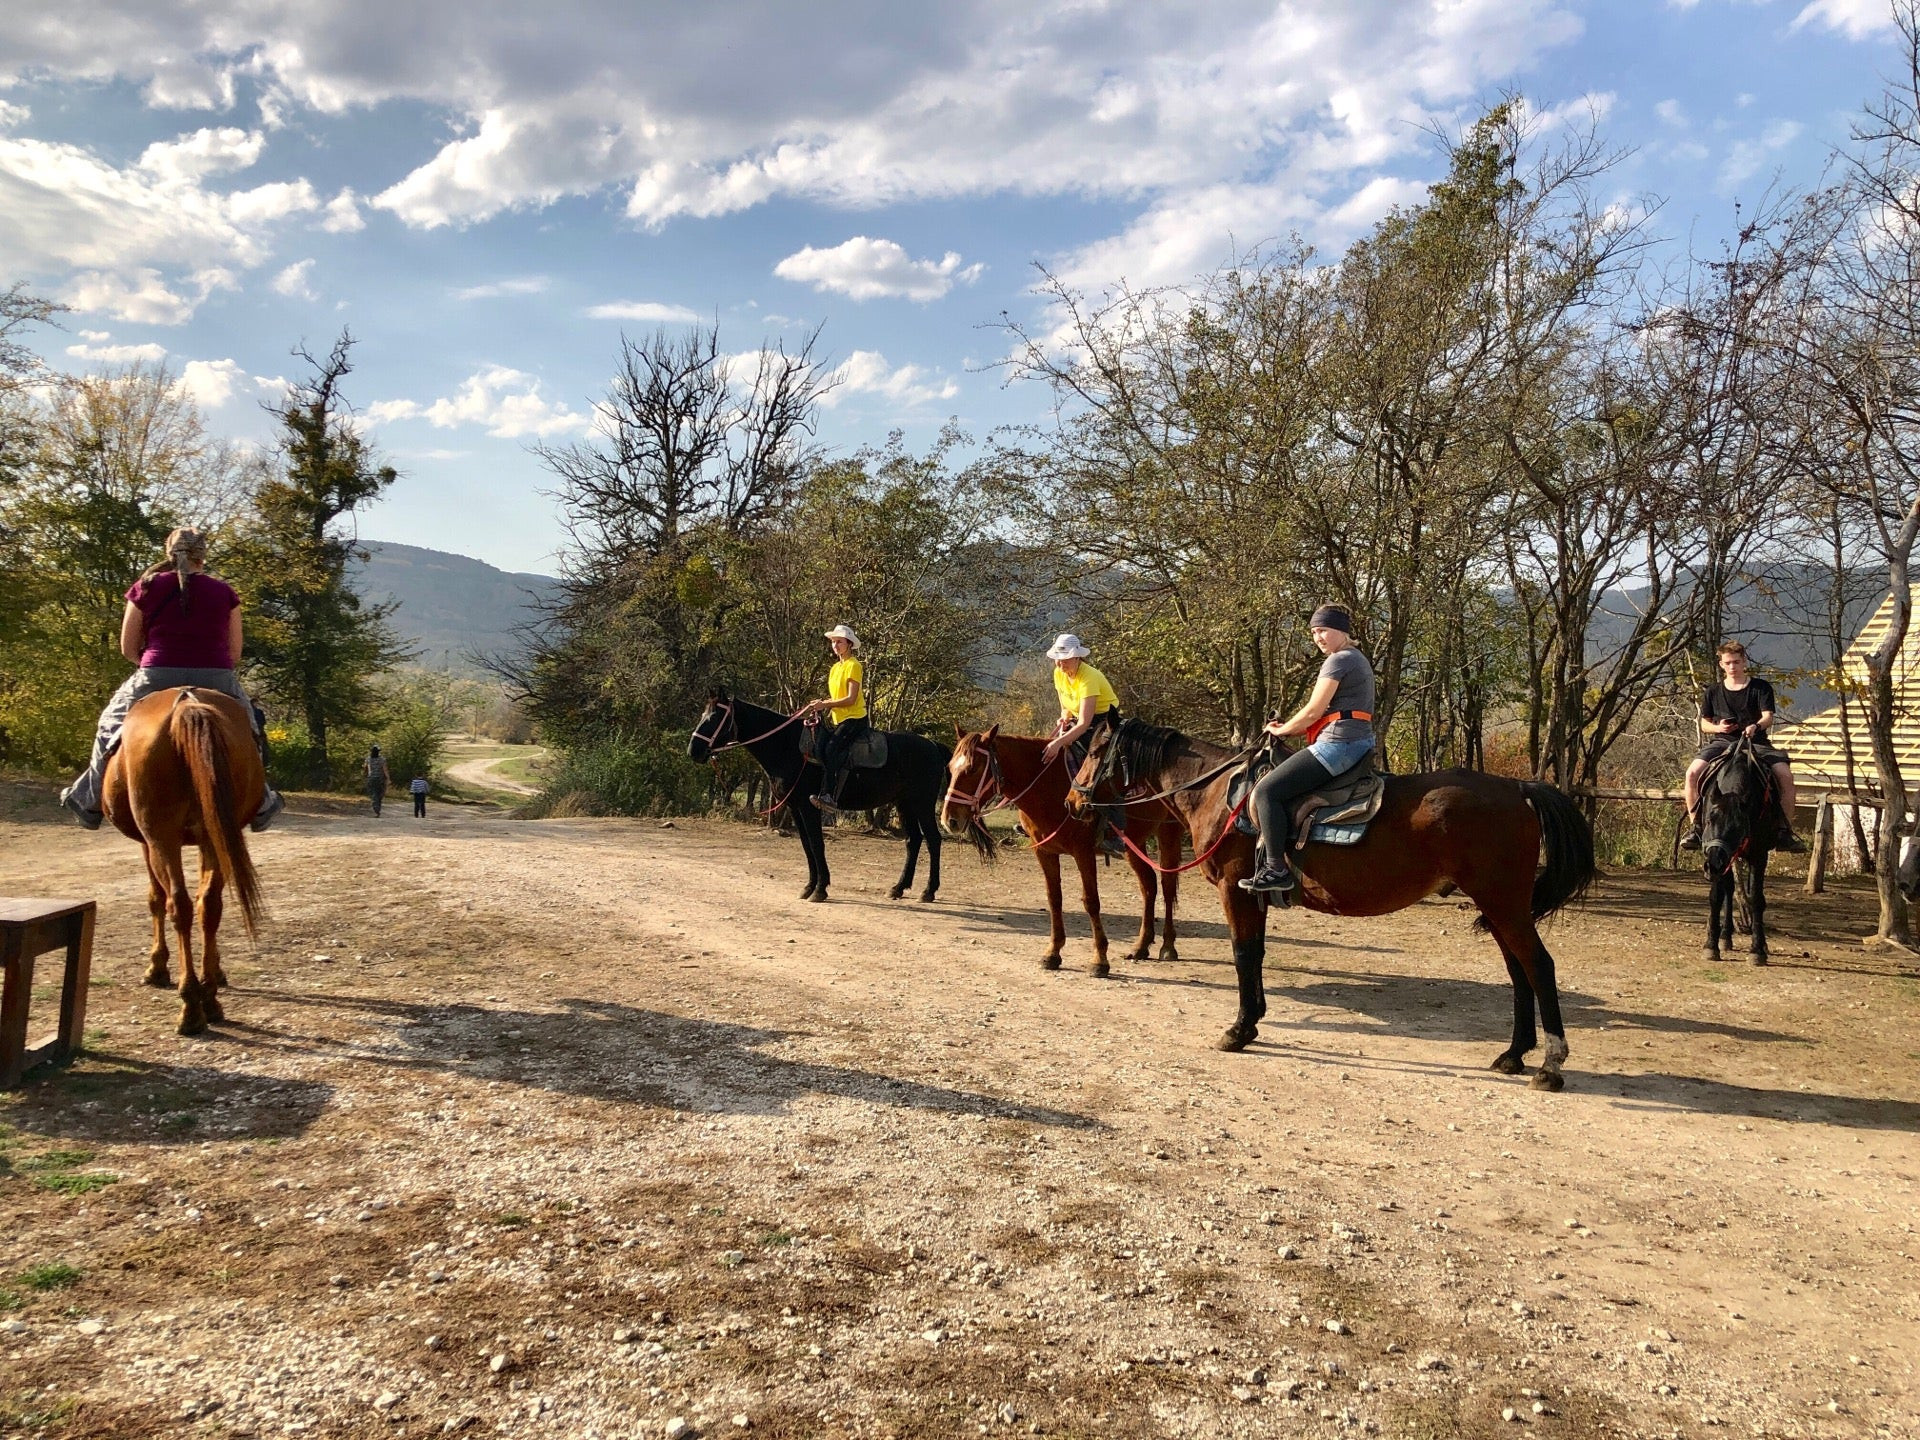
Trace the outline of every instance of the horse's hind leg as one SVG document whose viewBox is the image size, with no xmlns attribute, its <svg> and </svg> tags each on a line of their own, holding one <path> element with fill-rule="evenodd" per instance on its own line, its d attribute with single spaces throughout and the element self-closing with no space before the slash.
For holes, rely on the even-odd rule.
<svg viewBox="0 0 1920 1440">
<path fill-rule="evenodd" d="M 1073 852 L 1080 875 L 1083 894 L 1083 904 L 1090 919 L 1096 956 L 1091 973 L 1097 977 L 1107 977 L 1110 973 L 1108 954 L 1109 943 L 1102 917 L 1094 850 L 1091 841 Z"/>
<path fill-rule="evenodd" d="M 1489 1068 L 1506 1075 L 1520 1075 L 1526 1073 L 1524 1058 L 1538 1043 L 1535 1022 L 1535 992 L 1524 968 L 1505 942 L 1500 941 L 1500 948 L 1512 986 L 1514 1011 L 1512 1039 L 1509 1048 L 1494 1059 Z"/>
<path fill-rule="evenodd" d="M 221 964 L 218 933 L 223 913 L 225 878 L 212 851 L 203 845 L 200 850 L 200 892 L 198 900 L 202 943 L 201 972 L 206 989 L 209 1019 L 218 1022 L 225 1018 L 217 998 L 219 989 L 229 987 L 230 983 Z"/>
<path fill-rule="evenodd" d="M 1555 962 L 1542 941 L 1531 917 L 1529 900 L 1521 900 L 1517 906 L 1483 914 L 1502 949 L 1515 990 L 1514 1033 L 1510 1048 L 1494 1061 L 1492 1068 L 1511 1074 L 1525 1073 L 1522 1058 L 1536 1043 L 1534 1011 L 1537 1002 L 1541 1029 L 1546 1033 L 1542 1062 L 1531 1083 L 1535 1088 L 1559 1092 L 1564 1086 L 1563 1064 L 1570 1054 L 1559 1003 Z"/>
<path fill-rule="evenodd" d="M 166 939 L 167 911 L 167 889 L 161 874 L 155 867 L 155 858 L 150 847 L 143 845 L 143 855 L 148 867 L 149 880 L 148 903 L 152 928 L 152 942 L 143 983 L 158 988 L 172 988 L 172 982 L 169 970 L 169 951 Z"/>
<path fill-rule="evenodd" d="M 166 846 L 162 859 L 166 870 L 170 915 L 182 965 L 182 977 L 178 988 L 183 1007 L 178 1029 L 183 1036 L 202 1033 L 208 1026 L 207 999 L 208 990 L 198 973 L 193 953 L 194 896 L 185 875 L 182 854 L 176 843 Z"/>
</svg>

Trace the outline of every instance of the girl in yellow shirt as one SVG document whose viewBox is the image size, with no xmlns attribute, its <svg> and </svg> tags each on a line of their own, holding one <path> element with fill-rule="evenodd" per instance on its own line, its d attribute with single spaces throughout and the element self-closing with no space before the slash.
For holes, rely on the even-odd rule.
<svg viewBox="0 0 1920 1440">
<path fill-rule="evenodd" d="M 862 661 L 856 656 L 861 644 L 852 627 L 841 623 L 825 633 L 836 657 L 828 675 L 828 698 L 814 700 L 805 707 L 805 713 L 827 712 L 832 725 L 818 747 L 824 774 L 819 791 L 812 796 L 813 803 L 823 810 L 838 811 L 840 794 L 845 778 L 847 757 L 855 741 L 869 730 Z"/>
</svg>

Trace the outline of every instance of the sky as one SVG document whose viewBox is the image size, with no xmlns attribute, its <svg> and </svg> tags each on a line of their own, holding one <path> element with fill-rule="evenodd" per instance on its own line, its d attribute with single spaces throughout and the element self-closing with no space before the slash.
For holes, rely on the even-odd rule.
<svg viewBox="0 0 1920 1440">
<path fill-rule="evenodd" d="M 887 0 L 550 0 L 538 6 L 489 0 L 69 0 L 0 9 L 0 281 L 67 304 L 60 328 L 29 337 L 51 365 L 75 373 L 152 359 L 171 366 L 217 433 L 264 442 L 297 346 L 322 354 L 345 326 L 357 340 L 346 395 L 399 482 L 359 520 L 362 536 L 460 552 L 513 571 L 554 572 L 563 534 L 534 445 L 585 439 L 625 334 L 717 323 L 725 351 L 802 343 L 813 330 L 837 380 L 817 438 L 836 454 L 901 433 L 923 446 L 950 420 L 975 437 L 1046 413 L 1044 392 L 1004 380 L 1002 318 L 1044 325 L 1038 266 L 1085 291 L 1186 282 L 1259 245 L 1296 235 L 1332 255 L 1396 205 L 1414 204 L 1445 165 L 1433 131 L 1458 130 L 1504 93 L 1520 91 L 1542 118 L 1597 116 L 1602 136 L 1630 153 L 1607 179 L 1624 204 L 1656 202 L 1655 231 L 1709 251 L 1773 185 L 1812 184 L 1898 56 L 1884 0 L 963 0 L 918 4 Z"/>
</svg>

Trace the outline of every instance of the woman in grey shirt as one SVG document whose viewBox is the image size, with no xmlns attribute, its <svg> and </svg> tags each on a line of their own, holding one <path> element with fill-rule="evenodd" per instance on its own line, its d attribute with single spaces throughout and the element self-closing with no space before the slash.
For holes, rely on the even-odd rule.
<svg viewBox="0 0 1920 1440">
<path fill-rule="evenodd" d="M 1308 700 L 1284 722 L 1270 721 L 1264 731 L 1274 737 L 1303 735 L 1309 744 L 1277 764 L 1254 789 L 1249 808 L 1262 836 L 1256 873 L 1238 883 L 1250 891 L 1287 891 L 1298 883 L 1288 861 L 1292 803 L 1354 767 L 1376 744 L 1371 722 L 1376 689 L 1371 664 L 1351 643 L 1351 617 L 1344 607 L 1321 605 L 1310 618 L 1314 643 L 1326 656 Z"/>
</svg>

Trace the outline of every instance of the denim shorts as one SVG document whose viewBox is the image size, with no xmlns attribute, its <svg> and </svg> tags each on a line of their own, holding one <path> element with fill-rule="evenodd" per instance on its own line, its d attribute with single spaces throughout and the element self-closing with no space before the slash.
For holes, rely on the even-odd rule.
<svg viewBox="0 0 1920 1440">
<path fill-rule="evenodd" d="M 1350 769 L 1375 747 L 1376 742 L 1373 736 L 1350 740 L 1321 739 L 1312 743 L 1308 749 L 1331 776 L 1337 776 Z"/>
</svg>

